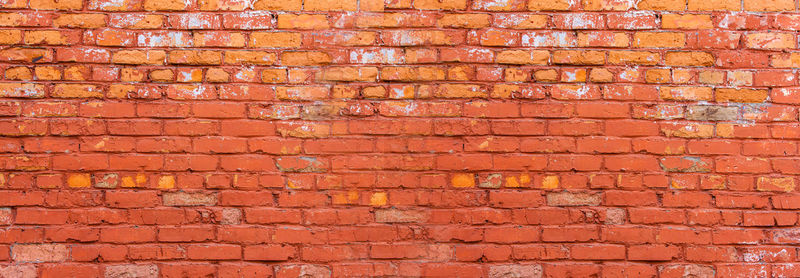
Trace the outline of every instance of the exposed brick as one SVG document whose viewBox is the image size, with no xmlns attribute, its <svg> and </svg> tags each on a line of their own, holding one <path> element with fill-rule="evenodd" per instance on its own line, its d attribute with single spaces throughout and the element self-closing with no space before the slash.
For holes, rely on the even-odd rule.
<svg viewBox="0 0 800 278">
<path fill-rule="evenodd" d="M 369 277 L 373 276 L 446 277 L 796 277 L 799 199 L 797 192 L 800 89 L 795 70 L 800 67 L 795 0 L 7 0 L 0 2 L 0 63 L 0 247 L 0 277 Z"/>
<path fill-rule="evenodd" d="M 489 268 L 489 277 L 527 277 L 538 278 L 543 276 L 543 268 L 539 265 L 496 265 Z"/>
<path fill-rule="evenodd" d="M 395 209 L 380 209 L 375 212 L 375 221 L 381 223 L 397 223 L 420 222 L 424 222 L 427 217 L 424 212 L 414 211 L 403 211 Z"/>
<path fill-rule="evenodd" d="M 599 194 L 579 192 L 563 192 L 559 193 L 548 193 L 546 196 L 547 200 L 547 204 L 551 206 L 594 206 L 599 205 L 601 201 L 601 197 Z"/>
<path fill-rule="evenodd" d="M 743 1 L 745 11 L 755 11 L 759 12 L 768 11 L 789 11 L 795 9 L 795 1 L 789 0 L 772 0 L 766 1 L 748 0 Z"/>
<path fill-rule="evenodd" d="M 683 277 L 687 276 L 704 277 L 714 277 L 716 272 L 713 267 L 709 266 L 693 264 L 686 264 L 682 265 L 670 265 L 664 266 L 659 268 L 659 275 L 666 277 Z"/>
<path fill-rule="evenodd" d="M 283 265 L 275 268 L 276 277 L 296 277 L 300 276 L 321 277 L 331 277 L 331 270 L 327 267 L 319 265 L 307 264 L 296 264 L 292 265 Z"/>
<path fill-rule="evenodd" d="M 715 106 L 690 106 L 688 108 L 686 118 L 690 120 L 707 121 L 736 121 L 739 117 L 739 110 L 737 107 Z"/>
<path fill-rule="evenodd" d="M 169 206 L 208 206 L 217 204 L 217 199 L 215 195 L 206 193 L 198 192 L 194 193 L 184 192 L 171 192 L 163 194 L 163 204 Z"/>
<path fill-rule="evenodd" d="M 158 277 L 158 267 L 155 265 L 140 265 L 116 265 L 106 266 L 104 274 L 106 278 L 136 277 L 147 278 L 154 277 Z"/>
<path fill-rule="evenodd" d="M 21 277 L 25 278 L 30 277 L 37 277 L 37 271 L 35 266 L 30 264 L 24 265 L 11 265 L 3 267 L 0 267 L 0 274 L 1 274 L 7 277 Z"/>
<path fill-rule="evenodd" d="M 69 255 L 69 251 L 67 245 L 57 244 L 18 244 L 13 246 L 12 251 L 12 257 L 14 261 L 21 262 L 32 262 L 36 263 L 43 262 L 63 262 L 67 260 Z"/>
</svg>

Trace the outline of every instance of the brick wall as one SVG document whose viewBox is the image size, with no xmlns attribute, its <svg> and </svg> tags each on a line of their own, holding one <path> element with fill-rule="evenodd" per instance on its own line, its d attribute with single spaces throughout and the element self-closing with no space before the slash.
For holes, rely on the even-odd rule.
<svg viewBox="0 0 800 278">
<path fill-rule="evenodd" d="M 793 0 L 123 0 L 1 0 L 0 21 L 0 276 L 5 277 L 297 277 L 411 276 L 462 277 L 799 277 L 797 176 L 800 172 L 798 108 L 800 52 L 796 52 L 800 15 Z"/>
</svg>

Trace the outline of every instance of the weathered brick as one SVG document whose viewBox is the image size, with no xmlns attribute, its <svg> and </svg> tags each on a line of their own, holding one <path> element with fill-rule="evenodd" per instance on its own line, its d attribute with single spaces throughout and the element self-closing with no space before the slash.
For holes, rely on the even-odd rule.
<svg viewBox="0 0 800 278">
<path fill-rule="evenodd" d="M 528 64 L 545 65 L 549 61 L 550 55 L 548 51 L 535 51 L 513 50 L 506 50 L 498 53 L 496 58 L 498 63 L 505 64 Z"/>
<path fill-rule="evenodd" d="M 659 63 L 661 58 L 660 54 L 655 52 L 635 51 L 610 51 L 608 55 L 608 64 L 632 64 L 651 65 L 655 65 Z"/>
<path fill-rule="evenodd" d="M 450 277 L 721 277 L 800 276 L 791 266 L 796 259 L 797 225 L 798 111 L 800 96 L 795 68 L 800 67 L 795 30 L 800 30 L 793 0 L 33 0 L 0 0 L 0 62 L 0 169 L 0 262 L 0 277 L 365 277 L 369 276 Z"/>
<path fill-rule="evenodd" d="M 548 206 L 595 206 L 600 204 L 601 200 L 601 195 L 597 194 L 590 193 L 574 192 L 562 192 L 558 193 L 549 193 L 546 195 L 547 201 Z"/>
<path fill-rule="evenodd" d="M 671 14 L 665 14 L 662 18 L 662 28 L 673 29 L 709 29 L 713 28 L 713 23 L 710 15 L 693 15 Z"/>
<path fill-rule="evenodd" d="M 737 107 L 715 106 L 690 106 L 687 110 L 686 118 L 690 120 L 709 121 L 736 121 L 739 117 L 739 110 Z"/>
<path fill-rule="evenodd" d="M 655 10 L 678 11 L 684 11 L 686 8 L 686 0 L 667 0 L 663 1 L 653 0 L 644 0 L 637 3 L 637 9 L 644 10 Z"/>
<path fill-rule="evenodd" d="M 30 8 L 34 9 L 49 10 L 80 10 L 83 6 L 83 2 L 74 0 L 63 1 L 47 0 L 33 0 L 29 2 Z"/>
<path fill-rule="evenodd" d="M 375 215 L 376 222 L 383 223 L 400 223 L 419 222 L 423 222 L 427 220 L 427 216 L 424 212 L 418 211 L 406 211 L 394 209 L 379 209 L 381 210 L 376 210 Z"/>
<path fill-rule="evenodd" d="M 466 9 L 467 5 L 467 0 L 413 0 L 413 7 L 417 9 L 426 10 L 462 10 Z"/>
<path fill-rule="evenodd" d="M 753 0 L 744 0 L 744 10 L 747 11 L 765 12 L 766 11 L 791 11 L 795 10 L 795 1 L 791 0 L 769 0 L 765 1 Z"/>
<path fill-rule="evenodd" d="M 24 278 L 31 277 L 37 277 L 37 271 L 35 265 L 26 264 L 28 265 L 11 265 L 3 267 L 0 267 L 0 274 L 1 274 L 7 277 L 20 277 Z"/>
<path fill-rule="evenodd" d="M 253 8 L 257 10 L 268 10 L 291 11 L 300 11 L 302 6 L 302 0 L 258 0 L 254 2 Z"/>
<path fill-rule="evenodd" d="M 112 62 L 119 64 L 163 64 L 166 59 L 166 52 L 157 50 L 151 51 L 125 50 L 114 53 L 112 57 Z"/>
<path fill-rule="evenodd" d="M 306 66 L 321 65 L 330 63 L 332 58 L 327 53 L 323 52 L 284 52 L 280 57 L 281 63 L 282 65 L 291 66 Z"/>
<path fill-rule="evenodd" d="M 352 0 L 344 0 L 340 1 L 328 0 L 308 0 L 304 2 L 304 10 L 313 11 L 353 11 L 357 10 L 358 6 L 358 1 Z"/>
<path fill-rule="evenodd" d="M 133 277 L 149 278 L 154 277 L 158 277 L 158 267 L 155 265 L 146 265 L 130 264 L 128 265 L 115 265 L 107 266 L 104 273 L 105 277 L 110 278 Z"/>
<path fill-rule="evenodd" d="M 63 262 L 67 260 L 69 255 L 69 250 L 66 245 L 58 244 L 18 244 L 13 246 L 12 255 L 13 260 L 22 263 L 29 262 L 27 263 L 52 262 Z"/>
<path fill-rule="evenodd" d="M 684 33 L 668 32 L 638 32 L 634 34 L 633 41 L 633 47 L 644 48 L 677 48 L 684 47 L 686 43 L 686 37 Z"/>
<path fill-rule="evenodd" d="M 723 10 L 737 11 L 741 10 L 741 1 L 731 0 L 707 0 L 709 1 L 701 0 L 688 0 L 688 10 L 693 11 L 725 11 Z"/>
<path fill-rule="evenodd" d="M 299 15 L 285 14 L 279 14 L 278 17 L 277 26 L 281 29 L 309 29 L 313 30 L 326 29 L 330 26 L 327 18 L 325 15 L 319 15 L 303 14 Z M 261 0 L 262 2 L 269 0 Z"/>
<path fill-rule="evenodd" d="M 716 100 L 719 102 L 734 102 L 757 103 L 762 102 L 766 100 L 767 96 L 767 90 L 749 89 L 735 89 L 721 88 L 716 90 Z"/>
<path fill-rule="evenodd" d="M 524 277 L 539 278 L 543 276 L 543 268 L 539 265 L 529 265 L 499 265 L 493 266 L 489 268 L 489 277 L 495 278 L 498 277 Z"/>
<path fill-rule="evenodd" d="M 253 47 L 261 48 L 262 47 L 272 48 L 299 47 L 301 44 L 301 34 L 297 33 L 289 32 L 256 32 L 250 34 L 250 40 L 249 45 Z"/>
<path fill-rule="evenodd" d="M 195 193 L 183 192 L 169 192 L 163 194 L 163 204 L 167 206 L 209 206 L 217 204 L 217 199 L 215 195 L 211 194 L 203 193 L 199 192 Z"/>
<path fill-rule="evenodd" d="M 572 0 L 556 0 L 552 1 L 536 0 L 528 0 L 528 9 L 534 11 L 553 11 L 568 10 L 576 4 L 576 1 Z"/>
<path fill-rule="evenodd" d="M 188 1 L 182 0 L 144 0 L 144 9 L 152 11 L 178 11 L 187 9 L 189 5 Z"/>
</svg>

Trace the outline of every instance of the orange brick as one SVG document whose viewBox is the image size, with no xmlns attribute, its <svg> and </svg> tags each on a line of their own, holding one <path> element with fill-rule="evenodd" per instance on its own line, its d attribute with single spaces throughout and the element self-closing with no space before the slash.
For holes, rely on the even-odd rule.
<svg viewBox="0 0 800 278">
<path fill-rule="evenodd" d="M 678 11 L 682 11 L 686 10 L 686 4 L 687 6 L 686 0 L 643 0 L 638 2 L 637 9 L 642 10 L 655 10 Z"/>
<path fill-rule="evenodd" d="M 83 28 L 91 29 L 95 28 L 104 27 L 106 24 L 106 20 L 107 16 L 102 14 L 62 14 L 53 20 L 55 27 Z"/>
<path fill-rule="evenodd" d="M 766 49 L 792 49 L 796 47 L 796 39 L 793 34 L 785 33 L 752 33 L 745 35 L 745 40 L 747 48 Z"/>
<path fill-rule="evenodd" d="M 67 184 L 69 187 L 76 188 L 87 188 L 92 186 L 91 175 L 89 174 L 71 174 L 67 179 Z"/>
<path fill-rule="evenodd" d="M 102 97 L 103 95 L 102 89 L 96 86 L 92 85 L 70 84 L 59 84 L 55 86 L 53 92 L 50 94 L 55 97 L 66 98 L 83 98 L 98 97 Z"/>
<path fill-rule="evenodd" d="M 262 51 L 226 51 L 223 57 L 225 64 L 242 65 L 250 64 L 259 65 L 269 65 L 274 64 L 277 60 L 277 56 L 275 53 Z"/>
<path fill-rule="evenodd" d="M 635 64 L 650 65 L 654 65 L 658 64 L 661 58 L 660 54 L 654 52 L 638 51 L 610 51 L 608 55 L 608 62 L 611 64 Z"/>
<path fill-rule="evenodd" d="M 661 98 L 665 100 L 689 100 L 698 101 L 703 100 L 708 101 L 712 100 L 712 88 L 706 87 L 674 87 L 662 86 L 659 91 Z"/>
<path fill-rule="evenodd" d="M 584 9 L 594 11 L 626 11 L 634 7 L 633 6 L 634 2 L 630 1 L 620 0 L 582 0 L 581 2 Z"/>
<path fill-rule="evenodd" d="M 302 0 L 258 0 L 254 1 L 253 8 L 257 10 L 267 10 L 290 11 L 300 11 L 302 8 Z"/>
<path fill-rule="evenodd" d="M 553 0 L 549 1 L 543 0 L 528 0 L 528 9 L 534 11 L 551 11 L 568 10 L 572 8 L 574 4 L 574 2 L 570 0 Z"/>
<path fill-rule="evenodd" d="M 264 48 L 262 47 L 271 48 L 285 48 L 298 47 L 302 44 L 302 39 L 301 34 L 297 33 L 289 32 L 255 32 L 250 34 L 250 39 L 249 46 L 259 48 Z"/>
<path fill-rule="evenodd" d="M 166 52 L 159 50 L 144 51 L 134 50 L 123 50 L 114 53 L 112 57 L 112 62 L 119 64 L 164 64 L 166 57 Z"/>
<path fill-rule="evenodd" d="M 552 62 L 556 64 L 564 64 L 587 65 L 596 65 L 605 64 L 605 59 L 606 53 L 602 51 L 582 51 L 562 50 L 558 50 L 553 52 Z"/>
<path fill-rule="evenodd" d="M 438 26 L 449 28 L 483 28 L 489 26 L 491 17 L 486 14 L 446 14 L 440 18 L 437 23 Z"/>
<path fill-rule="evenodd" d="M 201 65 L 216 65 L 221 64 L 222 60 L 222 53 L 218 51 L 211 51 L 189 50 L 173 50 L 168 53 L 168 62 L 171 64 Z"/>
<path fill-rule="evenodd" d="M 673 66 L 709 66 L 713 65 L 715 60 L 711 54 L 707 52 L 668 52 L 665 57 L 666 65 Z"/>
<path fill-rule="evenodd" d="M 321 52 L 283 52 L 280 58 L 281 64 L 287 66 L 307 66 L 320 65 L 327 64 L 331 62 L 331 57 L 327 53 Z"/>
<path fill-rule="evenodd" d="M 475 187 L 475 175 L 473 174 L 457 174 L 452 177 L 451 182 L 451 183 L 453 187 L 462 188 L 468 188 Z"/>
<path fill-rule="evenodd" d="M 662 28 L 675 29 L 709 29 L 713 28 L 713 23 L 710 15 L 698 15 L 668 14 L 664 14 L 662 17 Z"/>
<path fill-rule="evenodd" d="M 278 22 L 277 26 L 281 29 L 308 29 L 312 30 L 327 29 L 329 28 L 329 23 L 327 18 L 325 15 L 309 14 L 294 15 L 290 14 L 279 14 L 277 23 Z"/>
<path fill-rule="evenodd" d="M 684 33 L 668 32 L 638 32 L 634 34 L 633 43 L 633 47 L 646 48 L 673 48 L 684 47 L 686 43 L 686 37 Z"/>
<path fill-rule="evenodd" d="M 354 11 L 358 9 L 358 0 L 304 0 L 304 10 L 311 11 Z"/>
<path fill-rule="evenodd" d="M 62 1 L 48 0 L 31 0 L 29 3 L 31 9 L 52 10 L 80 10 L 83 6 L 83 1 L 73 0 Z"/>
<path fill-rule="evenodd" d="M 734 0 L 688 0 L 688 10 L 693 11 L 725 11 L 723 10 L 737 11 L 741 10 L 741 5 L 742 1 Z"/>
<path fill-rule="evenodd" d="M 144 0 L 144 6 L 145 10 L 154 11 L 177 11 L 186 10 L 188 7 L 188 3 L 183 0 Z"/>
<path fill-rule="evenodd" d="M 413 7 L 417 9 L 426 10 L 463 10 L 467 8 L 467 0 L 413 0 Z"/>
<path fill-rule="evenodd" d="M 736 102 L 753 103 L 757 103 L 764 102 L 766 99 L 768 94 L 767 90 L 747 89 L 738 89 L 720 88 L 716 90 L 716 100 L 719 102 Z"/>
<path fill-rule="evenodd" d="M 744 0 L 744 10 L 747 11 L 763 12 L 768 11 L 795 11 L 795 0 Z"/>
<path fill-rule="evenodd" d="M 547 51 L 541 50 L 530 51 L 520 50 L 506 50 L 498 53 L 496 58 L 498 63 L 505 64 L 524 64 L 545 65 L 547 64 L 551 54 Z"/>
</svg>

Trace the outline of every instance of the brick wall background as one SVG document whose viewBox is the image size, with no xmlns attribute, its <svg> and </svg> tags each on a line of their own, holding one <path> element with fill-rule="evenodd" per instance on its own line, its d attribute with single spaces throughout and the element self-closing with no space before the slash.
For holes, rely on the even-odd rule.
<svg viewBox="0 0 800 278">
<path fill-rule="evenodd" d="M 800 15 L 794 0 L 88 0 L 1 0 L 0 5 L 0 71 L 0 277 L 298 277 L 413 276 L 460 277 L 798 277 L 800 195 L 795 192 L 800 171 L 798 109 L 800 52 L 796 52 Z"/>
</svg>

